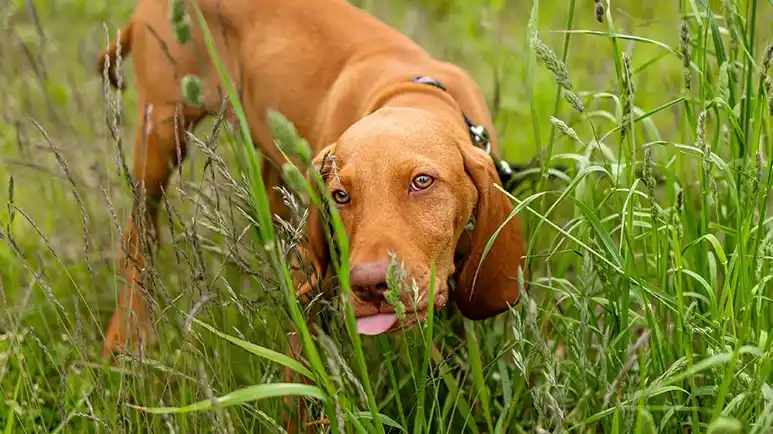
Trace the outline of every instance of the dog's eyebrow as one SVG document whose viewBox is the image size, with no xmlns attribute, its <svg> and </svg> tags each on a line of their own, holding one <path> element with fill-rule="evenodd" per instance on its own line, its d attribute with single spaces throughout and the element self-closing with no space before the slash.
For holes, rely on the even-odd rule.
<svg viewBox="0 0 773 434">
<path fill-rule="evenodd" d="M 320 170 L 320 174 L 323 181 L 327 182 L 330 180 L 332 172 L 329 167 L 324 168 L 324 170 Z"/>
<path fill-rule="evenodd" d="M 335 174 L 337 178 L 337 169 L 335 163 L 335 154 L 329 151 L 323 156 L 322 162 L 320 164 L 319 171 L 322 179 L 326 182 L 330 179 L 331 175 Z"/>
<path fill-rule="evenodd" d="M 340 182 L 340 179 L 338 169 L 336 162 L 336 155 L 333 153 L 330 158 L 332 171 L 334 176 L 336 180 Z"/>
</svg>

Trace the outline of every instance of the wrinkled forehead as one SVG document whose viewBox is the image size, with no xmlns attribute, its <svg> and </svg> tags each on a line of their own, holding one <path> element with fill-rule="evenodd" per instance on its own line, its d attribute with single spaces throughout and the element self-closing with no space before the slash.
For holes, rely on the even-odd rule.
<svg viewBox="0 0 773 434">
<path fill-rule="evenodd" d="M 335 148 L 335 158 L 343 164 L 354 163 L 358 165 L 393 166 L 429 165 L 441 170 L 453 170 L 458 168 L 462 162 L 457 135 L 453 134 L 450 129 L 455 127 L 421 110 L 411 109 L 389 109 L 364 118 L 347 130 L 339 139 Z"/>
</svg>

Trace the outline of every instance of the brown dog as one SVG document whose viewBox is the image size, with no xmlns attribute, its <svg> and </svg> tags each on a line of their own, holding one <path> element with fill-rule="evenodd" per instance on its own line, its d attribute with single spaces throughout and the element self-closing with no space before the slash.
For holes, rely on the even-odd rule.
<svg viewBox="0 0 773 434">
<path fill-rule="evenodd" d="M 327 162 L 322 169 L 349 236 L 351 253 L 352 302 L 360 334 L 376 334 L 393 331 L 400 327 L 391 307 L 383 298 L 390 251 L 405 264 L 408 281 L 415 281 L 418 293 L 404 292 L 401 299 L 408 312 L 405 324 L 412 324 L 426 317 L 431 263 L 436 263 L 438 288 L 435 303 L 440 310 L 451 297 L 466 318 L 483 319 L 502 312 L 519 299 L 518 271 L 524 260 L 523 242 L 517 218 L 506 224 L 481 264 L 487 242 L 514 209 L 507 197 L 494 187 L 501 182 L 497 167 L 485 147 L 496 153 L 497 138 L 479 87 L 459 67 L 433 59 L 410 39 L 342 0 L 198 0 L 219 54 L 240 93 L 252 137 L 262 150 L 264 175 L 275 213 L 288 213 L 273 187 L 282 183 L 279 169 L 284 161 L 274 144 L 266 119 L 267 110 L 274 108 L 289 118 L 314 149 L 316 165 Z M 137 231 L 141 225 L 154 229 L 162 191 L 186 150 L 184 128 L 193 128 L 203 117 L 216 114 L 225 94 L 206 49 L 192 6 L 185 1 L 191 16 L 191 41 L 184 46 L 176 41 L 169 21 L 168 0 L 141 0 L 119 38 L 124 56 L 133 51 L 140 114 L 135 147 L 135 175 L 145 192 L 145 226 L 130 222 L 126 233 L 127 283 L 108 329 L 104 346 L 105 354 L 154 339 L 141 289 L 140 269 L 146 265 L 139 248 L 142 236 L 150 242 L 149 231 Z M 312 212 L 308 226 L 307 258 L 321 275 L 329 274 L 328 248 L 318 212 Z M 181 78 L 191 73 L 203 79 L 203 103 L 196 107 L 182 104 Z M 111 82 L 116 85 L 116 46 L 112 44 L 100 59 L 100 72 L 109 58 Z M 492 133 L 488 139 L 475 124 L 480 124 Z M 455 289 L 449 293 L 448 280 L 456 281 Z"/>
</svg>

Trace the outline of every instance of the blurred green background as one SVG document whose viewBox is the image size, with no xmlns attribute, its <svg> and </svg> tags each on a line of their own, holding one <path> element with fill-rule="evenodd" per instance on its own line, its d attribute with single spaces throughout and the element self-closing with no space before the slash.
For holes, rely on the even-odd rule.
<svg viewBox="0 0 773 434">
<path fill-rule="evenodd" d="M 99 358 L 103 329 L 112 312 L 120 282 L 116 272 L 116 249 L 129 212 L 130 194 L 120 170 L 120 151 L 110 138 L 105 122 L 112 122 L 101 77 L 96 70 L 97 56 L 130 15 L 135 3 L 97 0 L 2 0 L 0 6 L 0 223 L 0 424 L 27 432 L 161 431 L 174 424 L 180 432 L 217 431 L 219 426 L 234 426 L 236 432 L 274 430 L 280 402 L 221 413 L 169 420 L 140 413 L 124 404 L 181 405 L 250 384 L 283 380 L 281 371 L 200 330 L 181 333 L 170 324 L 186 317 L 183 313 L 202 308 L 202 317 L 223 331 L 278 350 L 285 343 L 279 318 L 285 318 L 269 286 L 241 273 L 221 241 L 227 231 L 208 220 L 195 217 L 199 201 L 212 205 L 218 187 L 209 186 L 204 155 L 193 147 L 179 180 L 174 178 L 168 201 L 178 212 L 171 234 L 165 213 L 160 217 L 166 241 L 159 258 L 165 299 L 160 320 L 162 349 L 121 367 L 102 368 Z M 483 88 L 495 117 L 503 154 L 510 160 L 526 163 L 535 159 L 551 137 L 550 116 L 555 115 L 587 137 L 589 131 L 581 116 L 562 101 L 556 110 L 557 85 L 550 72 L 536 64 L 532 89 L 529 84 L 527 27 L 532 3 L 501 0 L 363 0 L 357 3 L 416 40 L 432 54 L 466 68 Z M 574 86 L 601 132 L 615 128 L 620 109 L 609 96 L 620 94 L 609 39 L 596 35 L 572 35 L 566 61 Z M 681 59 L 658 45 L 619 40 L 620 48 L 632 54 L 636 89 L 635 104 L 640 113 L 654 109 L 684 94 L 684 72 Z M 612 2 L 617 32 L 656 40 L 678 51 L 683 10 L 690 10 L 694 2 Z M 539 6 L 539 37 L 558 53 L 562 53 L 569 10 L 567 1 L 548 1 Z M 678 105 L 655 114 L 641 130 L 643 141 L 680 140 L 685 130 L 694 131 Z M 695 185 L 699 161 L 685 159 L 664 150 L 656 150 L 656 170 L 665 171 L 683 186 Z M 130 61 L 123 69 L 130 87 L 121 97 L 124 144 L 132 143 L 135 100 Z M 592 0 L 576 1 L 572 28 L 607 32 L 607 24 L 596 21 Z M 542 231 L 533 260 L 537 275 L 544 276 L 553 270 L 541 258 L 558 246 L 555 233 Z M 765 46 L 769 39 L 771 4 L 760 4 L 758 45 Z M 559 135 L 555 152 L 585 153 L 577 144 Z M 536 417 L 525 403 L 523 418 Z M 534 227 L 536 220 L 524 216 L 524 226 Z M 211 126 L 208 122 L 196 132 L 204 135 Z M 122 149 L 131 163 L 131 145 Z M 566 266 L 567 279 L 578 270 Z M 381 350 L 369 344 L 376 360 Z M 230 154 L 224 153 L 228 165 L 234 166 Z M 673 191 L 663 193 L 673 202 Z"/>
</svg>

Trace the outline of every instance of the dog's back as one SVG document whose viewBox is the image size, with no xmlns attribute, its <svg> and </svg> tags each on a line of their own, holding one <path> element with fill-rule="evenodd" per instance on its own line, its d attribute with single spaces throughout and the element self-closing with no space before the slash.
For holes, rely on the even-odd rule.
<svg viewBox="0 0 773 434">
<path fill-rule="evenodd" d="M 300 133 L 316 147 L 338 136 L 368 108 L 370 93 L 389 82 L 408 79 L 411 75 L 431 75 L 448 84 L 452 94 L 459 89 L 477 89 L 474 83 L 457 67 L 433 59 L 409 38 L 343 0 L 197 0 L 198 5 L 206 21 L 218 55 L 242 95 L 254 139 L 263 145 L 272 143 L 265 124 L 265 111 L 270 108 L 280 110 L 295 123 Z M 190 42 L 184 45 L 177 42 L 170 18 L 168 0 L 140 0 L 121 37 L 122 53 L 133 50 L 135 74 L 141 101 L 143 94 L 177 101 L 181 100 L 180 81 L 184 75 L 197 75 L 204 82 L 202 107 L 207 115 L 217 112 L 224 93 L 208 52 L 193 4 L 185 1 L 190 23 Z M 461 104 L 479 106 L 483 99 L 478 95 L 453 95 Z M 114 44 L 108 50 L 111 65 L 109 77 L 115 85 L 117 80 L 114 68 L 116 49 Z M 100 72 L 104 69 L 104 53 L 100 58 Z M 466 107 L 468 111 L 477 112 L 480 107 Z M 269 150 L 269 158 L 279 156 Z M 466 102 L 470 98 L 481 101 Z"/>
</svg>

